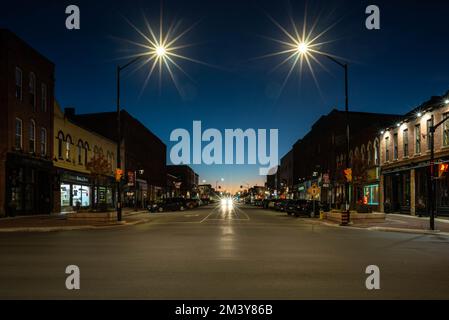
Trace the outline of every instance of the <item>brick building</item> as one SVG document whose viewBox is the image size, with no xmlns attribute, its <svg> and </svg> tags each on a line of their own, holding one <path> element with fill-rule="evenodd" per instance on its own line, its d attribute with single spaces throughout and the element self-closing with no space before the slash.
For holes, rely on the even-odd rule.
<svg viewBox="0 0 449 320">
<path fill-rule="evenodd" d="M 167 172 L 172 176 L 176 177 L 176 182 L 179 187 L 176 192 L 178 196 L 182 196 L 188 198 L 196 198 L 198 195 L 198 175 L 187 165 L 167 165 Z"/>
<path fill-rule="evenodd" d="M 324 203 L 340 206 L 345 196 L 344 183 L 342 179 L 342 164 L 345 164 L 346 150 L 346 112 L 334 109 L 328 114 L 321 117 L 312 126 L 311 130 L 302 138 L 297 141 L 292 148 L 293 156 L 293 186 L 296 197 L 302 199 L 308 198 L 307 190 L 314 182 L 321 187 L 321 193 L 318 198 Z M 397 115 L 359 112 L 349 112 L 350 136 L 350 147 L 354 152 L 363 145 L 367 146 L 371 140 L 374 144 L 374 136 L 377 128 L 381 128 L 401 117 Z M 354 205 L 359 195 L 355 195 L 355 188 L 351 188 L 351 200 Z"/>
<path fill-rule="evenodd" d="M 2 115 L 0 119 L 0 216 L 18 214 L 45 214 L 51 212 L 52 202 L 52 189 L 53 181 L 52 176 L 53 124 L 54 76 L 55 68 L 54 64 L 8 30 L 0 29 L 0 110 Z"/>
<path fill-rule="evenodd" d="M 423 215 L 428 213 L 428 207 L 430 175 L 430 141 L 429 137 L 430 127 L 449 117 L 449 91 L 443 95 L 433 97 L 408 113 L 399 121 L 385 128 L 380 135 L 381 163 L 382 176 L 381 181 L 382 190 L 381 195 L 381 201 L 382 209 L 386 212 L 397 212 L 415 215 Z M 442 163 L 449 162 L 449 120 L 436 129 L 434 140 L 435 159 L 436 163 Z M 441 215 L 449 215 L 449 179 L 448 175 L 444 175 L 436 182 L 437 213 Z"/>
<path fill-rule="evenodd" d="M 122 167 L 128 180 L 124 187 L 124 205 L 133 206 L 134 196 L 135 191 L 137 195 L 138 206 L 145 206 L 146 202 L 150 200 L 155 200 L 163 196 L 167 180 L 166 171 L 166 145 L 155 135 L 139 121 L 132 117 L 127 111 L 121 110 L 122 139 L 121 143 Z M 67 116 L 76 123 L 105 137 L 113 141 L 117 141 L 117 132 L 116 128 L 117 118 L 116 112 L 107 112 L 87 114 L 75 114 L 74 110 L 69 108 L 65 110 Z M 133 180 L 137 181 L 135 186 Z M 138 172 L 143 169 L 143 173 Z"/>
</svg>

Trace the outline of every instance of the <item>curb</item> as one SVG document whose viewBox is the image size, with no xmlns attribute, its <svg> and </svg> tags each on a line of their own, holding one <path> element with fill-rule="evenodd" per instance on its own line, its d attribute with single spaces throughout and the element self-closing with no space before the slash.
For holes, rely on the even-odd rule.
<svg viewBox="0 0 449 320">
<path fill-rule="evenodd" d="M 93 225 L 71 226 L 67 226 L 45 227 L 26 227 L 4 228 L 0 228 L 0 233 L 4 233 L 35 232 L 40 233 L 62 231 L 71 231 L 103 229 L 111 229 L 124 227 L 131 226 L 139 224 L 149 222 L 148 218 L 143 220 L 138 220 L 130 222 L 123 221 L 122 223 L 118 223 L 106 225 Z"/>
</svg>

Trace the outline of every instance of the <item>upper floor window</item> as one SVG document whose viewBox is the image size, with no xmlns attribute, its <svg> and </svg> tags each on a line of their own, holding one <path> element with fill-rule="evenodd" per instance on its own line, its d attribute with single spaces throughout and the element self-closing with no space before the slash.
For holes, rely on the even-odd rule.
<svg viewBox="0 0 449 320">
<path fill-rule="evenodd" d="M 387 162 L 390 160 L 389 147 L 390 140 L 389 142 L 389 137 L 385 137 L 385 153 L 386 157 L 385 158 Z"/>
<path fill-rule="evenodd" d="M 379 151 L 379 141 L 376 139 L 374 142 L 374 163 L 375 165 L 379 165 L 380 164 L 379 153 L 380 149 Z"/>
<path fill-rule="evenodd" d="M 42 83 L 41 86 L 41 110 L 44 112 L 48 111 L 47 110 L 47 88 L 46 84 Z"/>
<path fill-rule="evenodd" d="M 393 153 L 394 159 L 395 160 L 399 159 L 398 158 L 398 133 L 394 133 L 393 138 L 393 147 L 394 149 L 393 148 L 394 155 Z"/>
<path fill-rule="evenodd" d="M 34 73 L 32 71 L 29 76 L 29 97 L 30 103 L 33 107 L 34 112 L 36 109 L 36 77 Z"/>
<path fill-rule="evenodd" d="M 20 118 L 16 118 L 15 123 L 15 148 L 18 150 L 22 149 L 22 121 Z"/>
<path fill-rule="evenodd" d="M 404 157 L 408 157 L 409 156 L 408 139 L 408 129 L 404 129 L 403 132 L 403 149 Z"/>
<path fill-rule="evenodd" d="M 446 120 L 443 124 L 443 146 L 449 146 L 449 112 L 443 114 L 443 119 Z"/>
<path fill-rule="evenodd" d="M 18 67 L 16 67 L 15 72 L 15 95 L 18 100 L 22 100 L 22 70 Z"/>
<path fill-rule="evenodd" d="M 430 150 L 431 148 L 431 141 L 430 137 L 431 133 L 431 128 L 433 125 L 433 114 L 430 119 L 427 120 L 427 149 Z"/>
<path fill-rule="evenodd" d="M 67 161 L 71 161 L 71 150 L 72 140 L 70 135 L 67 135 L 66 138 L 66 152 L 65 157 Z"/>
<path fill-rule="evenodd" d="M 34 153 L 35 151 L 35 130 L 36 126 L 34 120 L 32 120 L 30 121 L 29 132 L 29 151 L 30 153 Z"/>
<path fill-rule="evenodd" d="M 40 152 L 41 156 L 46 156 L 47 154 L 47 131 L 45 128 L 41 128 L 40 137 Z"/>
<path fill-rule="evenodd" d="M 83 147 L 83 143 L 80 139 L 78 142 L 77 149 L 78 147 L 78 163 L 81 164 L 82 164 L 82 158 L 84 146 Z"/>
<path fill-rule="evenodd" d="M 369 142 L 367 148 L 367 163 L 369 167 L 371 165 L 372 155 L 372 151 L 371 153 L 372 146 L 371 142 Z"/>
<path fill-rule="evenodd" d="M 58 159 L 63 159 L 63 148 L 64 136 L 62 132 L 59 132 L 58 135 L 57 140 L 58 138 Z"/>
<path fill-rule="evenodd" d="M 416 124 L 418 125 L 415 125 L 415 154 L 420 154 L 421 152 L 421 128 L 420 124 Z"/>
<path fill-rule="evenodd" d="M 84 147 L 85 148 L 84 153 L 84 163 L 87 164 L 88 162 L 88 157 L 89 145 L 86 141 Z"/>
</svg>

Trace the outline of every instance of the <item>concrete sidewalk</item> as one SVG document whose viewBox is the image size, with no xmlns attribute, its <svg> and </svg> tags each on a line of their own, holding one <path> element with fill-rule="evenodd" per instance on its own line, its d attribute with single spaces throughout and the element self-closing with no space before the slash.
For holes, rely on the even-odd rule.
<svg viewBox="0 0 449 320">
<path fill-rule="evenodd" d="M 380 231 L 402 232 L 407 233 L 430 234 L 440 234 L 449 235 L 449 219 L 445 217 L 437 218 L 435 220 L 435 230 L 430 230 L 430 221 L 429 217 L 422 217 L 398 214 L 387 214 L 385 221 L 381 222 L 365 223 L 352 223 L 349 227 Z M 331 225 L 336 225 L 338 224 L 324 220 L 324 223 Z"/>
<path fill-rule="evenodd" d="M 115 221 L 104 221 L 74 220 L 69 220 L 65 214 L 50 215 L 22 216 L 14 217 L 9 217 L 0 219 L 0 232 L 44 232 L 55 231 L 78 230 L 98 229 L 105 228 L 121 227 L 146 222 L 150 217 L 147 210 L 134 211 L 133 209 L 124 209 L 123 214 L 123 218 L 121 222 Z"/>
</svg>

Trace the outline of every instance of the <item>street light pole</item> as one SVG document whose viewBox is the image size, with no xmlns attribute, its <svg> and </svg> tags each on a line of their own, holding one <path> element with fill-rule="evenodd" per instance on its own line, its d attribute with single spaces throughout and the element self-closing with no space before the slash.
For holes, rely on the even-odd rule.
<svg viewBox="0 0 449 320">
<path fill-rule="evenodd" d="M 144 56 L 138 56 L 122 66 L 117 66 L 116 70 L 117 90 L 116 106 L 117 120 L 117 152 L 116 150 L 117 156 L 117 169 L 121 169 L 121 139 L 122 141 L 121 132 L 121 119 L 120 96 L 120 77 L 121 71 L 134 63 Z M 117 219 L 118 221 L 122 221 L 122 202 L 121 185 L 121 181 L 117 181 L 117 203 L 116 207 Z"/>
<path fill-rule="evenodd" d="M 348 63 L 343 63 L 336 59 L 331 56 L 324 54 L 327 58 L 337 64 L 344 69 L 345 85 L 345 111 L 346 133 L 346 154 L 345 165 L 348 170 L 350 163 L 349 164 L 350 147 L 350 136 L 349 113 L 349 97 L 348 74 Z M 350 186 L 349 182 L 346 178 L 345 185 L 345 209 L 346 219 L 342 220 L 342 225 L 348 225 L 350 218 L 350 202 L 349 204 Z"/>
</svg>

